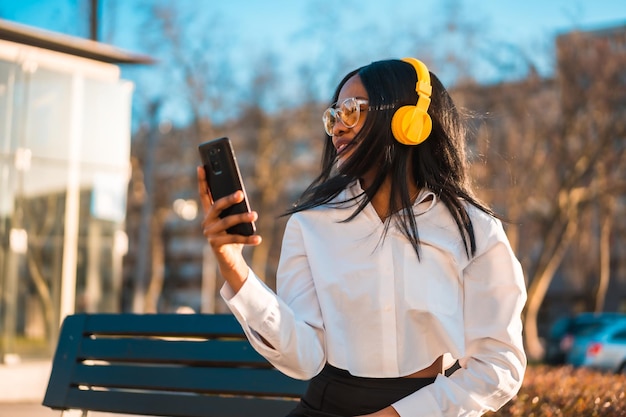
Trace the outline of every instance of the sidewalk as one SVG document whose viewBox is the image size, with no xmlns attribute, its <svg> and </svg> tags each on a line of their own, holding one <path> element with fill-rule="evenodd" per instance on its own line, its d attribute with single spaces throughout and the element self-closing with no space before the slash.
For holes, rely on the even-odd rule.
<svg viewBox="0 0 626 417">
<path fill-rule="evenodd" d="M 51 368 L 51 361 L 27 361 L 8 365 L 0 364 L 0 417 L 59 417 L 61 412 L 41 405 L 44 397 Z M 129 415 L 95 412 L 90 412 L 89 417 L 130 417 Z M 81 417 L 80 410 L 73 410 L 65 413 L 64 417 Z"/>
<path fill-rule="evenodd" d="M 22 362 L 11 364 L 0 364 L 0 417 L 46 417 L 59 416 L 60 412 L 52 410 L 41 405 L 44 396 L 51 367 L 51 362 L 42 360 L 40 361 L 26 362 Z"/>
<path fill-rule="evenodd" d="M 57 410 L 53 410 L 43 406 L 39 403 L 0 403 L 0 417 L 59 417 L 62 413 Z M 128 415 L 96 412 L 89 411 L 89 417 L 137 417 Z M 80 417 L 82 413 L 78 410 L 73 410 L 64 414 L 64 417 Z"/>
<path fill-rule="evenodd" d="M 0 364 L 0 404 L 5 403 L 15 403 L 19 402 L 32 403 L 41 403 L 47 386 L 47 382 L 50 374 L 51 364 L 51 360 L 40 360 L 38 361 L 24 361 L 12 364 Z M 4 413 L 0 412 L 0 417 L 4 417 Z"/>
<path fill-rule="evenodd" d="M 8 403 L 0 403 L 0 417 L 59 417 L 61 413 L 58 411 L 53 410 L 36 403 Z"/>
</svg>

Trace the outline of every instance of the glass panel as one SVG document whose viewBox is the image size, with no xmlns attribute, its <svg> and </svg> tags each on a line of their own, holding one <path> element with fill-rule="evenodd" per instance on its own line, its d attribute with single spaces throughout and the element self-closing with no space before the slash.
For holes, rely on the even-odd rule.
<svg viewBox="0 0 626 417">
<path fill-rule="evenodd" d="M 13 73 L 9 90 L 13 96 L 7 99 L 13 106 L 5 116 L 10 144 L 4 148 L 9 150 L 7 187 L 10 191 L 7 227 L 9 234 L 9 246 L 6 259 L 4 293 L 7 303 L 4 319 L 4 354 L 16 354 L 22 358 L 48 356 L 52 353 L 56 339 L 59 320 L 58 306 L 63 250 L 65 199 L 67 176 L 67 143 L 69 119 L 70 76 L 31 66 L 25 71 L 21 67 Z"/>
<path fill-rule="evenodd" d="M 15 83 L 14 78 L 18 67 L 14 64 L 0 61 L 0 218 L 6 219 L 13 209 L 13 196 L 11 182 L 11 178 L 13 162 L 13 150 L 12 137 L 11 133 L 12 129 L 13 109 L 13 90 Z M 0 242 L 5 242 L 4 237 L 6 232 L 0 225 Z"/>
<path fill-rule="evenodd" d="M 0 307 L 0 361 L 15 354 L 21 359 L 32 357 L 50 357 L 57 340 L 63 290 L 70 282 L 75 311 L 119 311 L 122 257 L 127 245 L 124 229 L 130 146 L 130 108 L 132 85 L 126 82 L 108 82 L 77 78 L 73 74 L 54 71 L 30 63 L 26 69 L 16 64 L 0 62 L 0 194 L 0 289 L 2 296 Z"/>
<path fill-rule="evenodd" d="M 84 85 L 83 130 L 80 152 L 81 166 L 81 187 L 89 191 L 88 195 L 81 195 L 81 218 L 79 240 L 79 261 L 77 276 L 76 311 L 87 311 L 114 312 L 120 309 L 120 292 L 122 276 L 122 258 L 126 251 L 124 227 L 130 158 L 130 122 L 132 85 L 127 82 L 106 82 L 94 80 L 86 80 Z"/>
<path fill-rule="evenodd" d="M 130 162 L 130 124 L 132 84 L 123 81 L 114 83 L 94 80 L 85 80 L 85 103 L 83 112 L 84 122 L 84 140 L 81 149 L 81 162 L 88 164 L 106 164 L 107 168 L 112 170 L 120 169 L 127 170 Z"/>
<path fill-rule="evenodd" d="M 43 189 L 36 193 L 25 194 L 18 186 L 16 197 L 16 214 L 22 213 L 21 225 L 17 225 L 17 215 L 13 227 L 22 227 L 27 234 L 27 253 L 18 256 L 19 264 L 17 272 L 18 283 L 17 288 L 17 311 L 18 323 L 15 329 L 17 342 L 16 351 L 21 357 L 36 356 L 45 356 L 53 351 L 59 320 L 59 302 L 64 240 L 65 190 L 51 189 L 47 192 Z M 61 163 L 38 164 L 35 159 L 30 170 L 22 175 L 25 183 L 35 183 L 41 176 L 61 178 L 67 175 L 67 168 Z"/>
</svg>

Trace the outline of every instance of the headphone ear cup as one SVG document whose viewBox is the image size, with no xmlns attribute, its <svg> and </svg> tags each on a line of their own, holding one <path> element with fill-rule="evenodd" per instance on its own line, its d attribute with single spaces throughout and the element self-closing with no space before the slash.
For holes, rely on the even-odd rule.
<svg viewBox="0 0 626 417">
<path fill-rule="evenodd" d="M 394 113 L 391 124 L 392 133 L 398 142 L 407 145 L 417 145 L 424 141 L 429 135 L 432 129 L 432 121 L 430 117 L 427 113 L 420 110 L 415 106 L 408 105 L 401 107 Z"/>
<path fill-rule="evenodd" d="M 404 106 L 397 109 L 392 118 L 391 127 L 393 135 L 396 139 L 399 142 L 406 145 L 410 145 L 412 144 L 406 134 L 408 130 L 408 124 L 410 124 L 410 120 L 412 115 L 408 113 L 413 112 L 416 106 Z"/>
<path fill-rule="evenodd" d="M 422 126 L 420 134 L 419 141 L 415 144 L 418 144 L 424 141 L 429 137 L 432 130 L 432 120 L 430 116 L 427 112 L 420 111 L 422 119 Z"/>
</svg>

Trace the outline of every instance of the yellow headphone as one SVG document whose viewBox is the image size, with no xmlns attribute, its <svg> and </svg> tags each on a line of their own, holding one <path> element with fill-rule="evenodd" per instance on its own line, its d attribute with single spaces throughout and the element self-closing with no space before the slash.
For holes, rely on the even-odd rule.
<svg viewBox="0 0 626 417">
<path fill-rule="evenodd" d="M 391 124 L 392 132 L 397 141 L 406 145 L 416 145 L 421 143 L 427 139 L 431 132 L 432 128 L 432 121 L 430 116 L 427 112 L 431 99 L 432 87 L 430 81 L 430 75 L 426 65 L 417 59 L 413 58 L 405 58 L 401 60 L 408 63 L 414 67 L 417 75 L 416 91 L 418 94 L 418 100 L 416 105 L 406 105 L 401 107 L 394 113 Z"/>
</svg>

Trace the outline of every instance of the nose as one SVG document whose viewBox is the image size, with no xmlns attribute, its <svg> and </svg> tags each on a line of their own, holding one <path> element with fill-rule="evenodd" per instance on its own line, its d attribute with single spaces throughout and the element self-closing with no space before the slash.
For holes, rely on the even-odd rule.
<svg viewBox="0 0 626 417">
<path fill-rule="evenodd" d="M 333 136 L 340 136 L 348 130 L 348 129 L 342 121 L 340 117 L 337 117 L 333 126 L 332 130 Z"/>
</svg>

